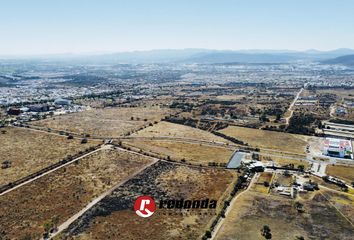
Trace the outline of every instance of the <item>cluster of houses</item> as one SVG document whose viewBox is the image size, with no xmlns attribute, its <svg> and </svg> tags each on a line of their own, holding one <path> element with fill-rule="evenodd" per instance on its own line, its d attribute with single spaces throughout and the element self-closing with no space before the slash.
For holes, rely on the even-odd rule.
<svg viewBox="0 0 354 240">
<path fill-rule="evenodd" d="M 60 115 L 70 113 L 79 112 L 87 109 L 87 107 L 78 105 L 72 104 L 71 100 L 59 98 L 54 101 L 55 102 L 49 103 L 33 104 L 20 107 L 9 107 L 7 110 L 7 114 L 12 117 L 10 118 L 11 122 L 17 121 L 22 122 L 27 122 L 44 118 L 48 115 L 52 116 L 53 115 Z"/>
</svg>

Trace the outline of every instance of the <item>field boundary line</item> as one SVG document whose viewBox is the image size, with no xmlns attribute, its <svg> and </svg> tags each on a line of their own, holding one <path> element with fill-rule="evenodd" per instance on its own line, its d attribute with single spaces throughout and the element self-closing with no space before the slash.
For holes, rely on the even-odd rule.
<svg viewBox="0 0 354 240">
<path fill-rule="evenodd" d="M 115 190 L 139 174 L 155 164 L 161 160 L 158 159 L 152 159 L 154 160 L 146 165 L 145 165 L 121 181 L 105 192 L 96 198 L 94 199 L 89 203 L 82 209 L 74 215 L 72 216 L 63 223 L 58 227 L 58 231 L 53 234 L 49 236 L 49 239 L 52 239 L 66 229 L 74 222 L 82 216 L 90 209 L 98 203 L 107 196 L 109 195 Z"/>
<path fill-rule="evenodd" d="M 56 171 L 59 170 L 59 169 L 71 164 L 83 158 L 102 150 L 109 149 L 105 146 L 107 145 L 102 145 L 101 147 L 85 154 L 81 156 L 71 160 L 65 163 L 61 164 L 60 164 L 52 169 L 49 170 L 42 173 L 37 176 L 34 176 L 34 177 L 27 180 L 6 190 L 1 193 L 0 192 L 0 196 L 4 195 L 16 189 L 32 182 L 46 175 Z M 32 173 L 35 174 L 37 173 Z"/>
</svg>

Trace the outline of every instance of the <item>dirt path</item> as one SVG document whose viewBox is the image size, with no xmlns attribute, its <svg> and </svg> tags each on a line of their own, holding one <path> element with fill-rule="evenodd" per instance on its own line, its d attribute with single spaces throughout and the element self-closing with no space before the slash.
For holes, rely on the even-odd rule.
<svg viewBox="0 0 354 240">
<path fill-rule="evenodd" d="M 292 117 L 294 112 L 293 108 L 301 93 L 303 92 L 304 88 L 301 88 L 299 92 L 297 94 L 293 101 L 290 105 L 288 109 L 288 110 L 290 113 L 290 115 L 289 116 L 285 118 L 286 124 L 287 125 L 289 125 L 289 122 L 291 118 Z"/>
<path fill-rule="evenodd" d="M 323 194 L 321 190 L 319 191 L 321 195 L 325 198 L 334 209 L 353 227 L 354 230 L 354 225 L 348 217 L 344 215 L 342 211 L 337 207 Z M 322 185 L 321 187 L 323 187 Z"/>
<path fill-rule="evenodd" d="M 146 165 L 145 165 L 123 180 L 104 193 L 93 200 L 84 208 L 74 215 L 67 220 L 58 227 L 58 231 L 51 235 L 50 235 L 49 239 L 52 239 L 59 234 L 64 230 L 71 224 L 80 217 L 87 211 L 99 202 L 104 198 L 112 193 L 115 189 L 119 187 L 146 169 L 154 164 L 160 160 L 154 158 L 152 162 Z"/>
<path fill-rule="evenodd" d="M 235 196 L 232 200 L 230 204 L 225 213 L 225 218 L 220 218 L 219 222 L 217 224 L 212 233 L 212 237 L 209 239 L 212 240 L 216 239 L 216 237 L 218 233 L 222 227 L 223 224 L 229 213 L 233 207 L 238 198 L 244 194 L 244 193 L 248 192 L 251 187 L 256 180 L 257 180 L 258 176 L 257 172 L 253 177 L 247 188 L 247 189 L 240 193 Z"/>
<path fill-rule="evenodd" d="M 66 164 L 59 165 L 59 166 L 55 168 L 45 172 L 35 177 L 24 182 L 9 189 L 1 193 L 0 196 L 1 196 L 10 192 L 16 189 L 32 182 L 44 176 L 60 169 L 76 161 L 93 154 L 99 151 L 106 149 L 110 149 L 112 147 L 108 145 L 104 145 L 99 148 L 95 150 L 85 154 L 79 157 L 65 163 Z"/>
</svg>

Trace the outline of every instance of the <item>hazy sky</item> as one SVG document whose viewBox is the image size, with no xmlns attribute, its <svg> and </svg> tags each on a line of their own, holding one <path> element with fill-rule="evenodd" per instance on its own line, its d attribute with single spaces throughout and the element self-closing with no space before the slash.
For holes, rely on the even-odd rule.
<svg viewBox="0 0 354 240">
<path fill-rule="evenodd" d="M 249 49 L 287 49 L 300 50 L 313 48 L 324 50 L 346 47 L 354 49 L 354 1 L 349 0 L 194 0 L 0 0 L 0 55 L 24 54 L 75 53 L 159 49 L 174 48 Z"/>
</svg>

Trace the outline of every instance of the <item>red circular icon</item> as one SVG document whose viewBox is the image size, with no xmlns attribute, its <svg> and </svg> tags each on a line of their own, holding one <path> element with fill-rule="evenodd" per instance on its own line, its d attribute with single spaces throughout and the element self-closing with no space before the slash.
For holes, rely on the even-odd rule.
<svg viewBox="0 0 354 240">
<path fill-rule="evenodd" d="M 154 200 L 149 196 L 141 196 L 137 198 L 134 205 L 134 209 L 137 215 L 141 217 L 146 218 L 152 216 L 155 210 L 156 210 L 156 206 Z"/>
</svg>

